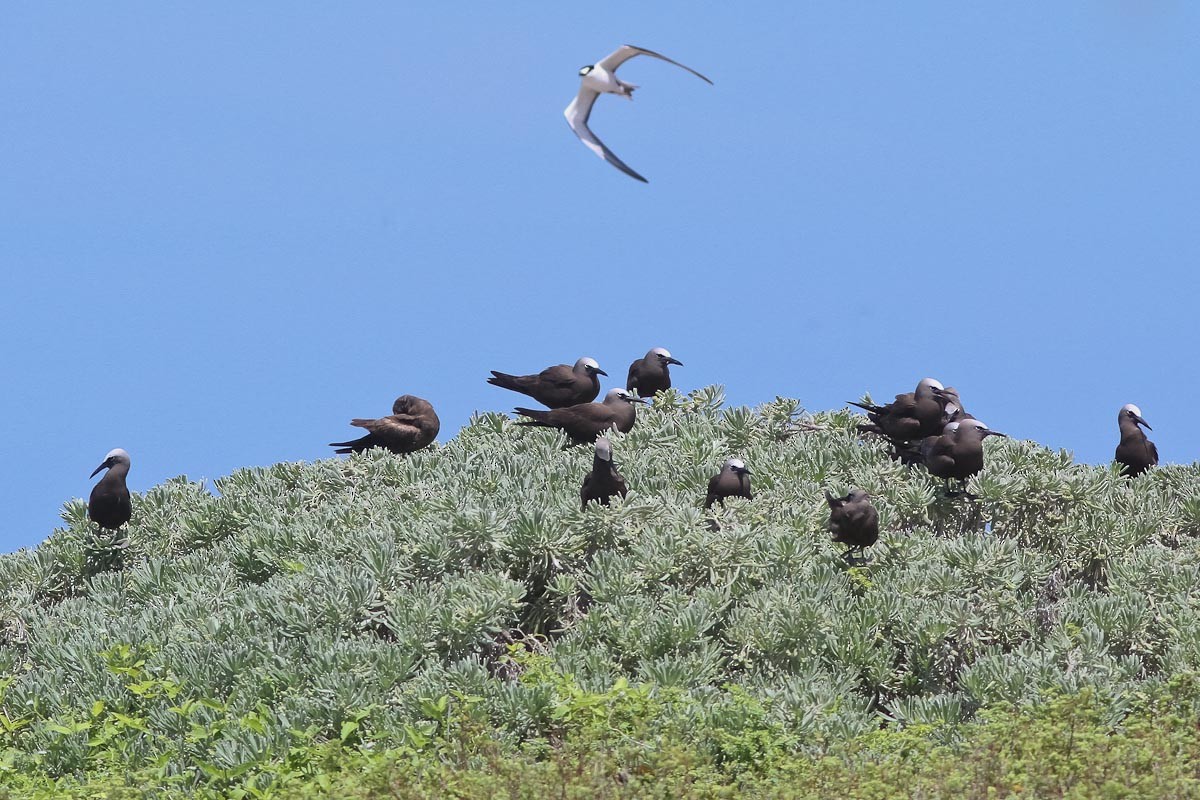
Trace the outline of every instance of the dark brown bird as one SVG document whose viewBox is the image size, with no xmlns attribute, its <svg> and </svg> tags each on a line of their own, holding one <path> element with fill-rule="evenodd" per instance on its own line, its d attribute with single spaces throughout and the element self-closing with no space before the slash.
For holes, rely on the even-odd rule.
<svg viewBox="0 0 1200 800">
<path fill-rule="evenodd" d="M 627 390 L 638 392 L 640 396 L 647 398 L 653 397 L 658 391 L 669 389 L 672 385 L 669 370 L 669 364 L 684 365 L 672 356 L 665 348 L 655 347 L 648 352 L 645 357 L 635 360 L 630 366 L 627 379 Z"/>
<path fill-rule="evenodd" d="M 1007 438 L 1005 434 L 992 430 L 979 420 L 972 419 L 948 423 L 940 436 L 928 437 L 920 443 L 921 460 L 932 475 L 946 480 L 948 489 L 950 480 L 955 479 L 964 482 L 983 468 L 984 462 L 983 440 L 988 436 L 998 436 Z"/>
<path fill-rule="evenodd" d="M 564 408 L 543 411 L 517 407 L 516 413 L 528 418 L 518 424 L 562 429 L 574 444 L 585 444 L 594 442 L 597 436 L 613 427 L 625 434 L 632 429 L 636 420 L 635 402 L 645 404 L 646 400 L 639 398 L 623 389 L 609 389 L 602 403 L 583 403 Z"/>
<path fill-rule="evenodd" d="M 860 430 L 880 433 L 889 438 L 895 444 L 913 441 L 928 436 L 937 435 L 941 433 L 945 402 L 936 394 L 936 390 L 945 390 L 940 382 L 932 378 L 923 378 L 913 393 L 898 394 L 893 402 L 882 406 L 849 401 L 849 404 L 866 410 L 872 424 L 859 426 Z"/>
<path fill-rule="evenodd" d="M 607 375 L 593 358 L 584 357 L 577 360 L 573 367 L 564 364 L 549 367 L 535 375 L 516 376 L 494 371 L 488 383 L 525 394 L 552 409 L 563 408 L 593 401 L 599 395 L 600 385 L 597 375 Z"/>
<path fill-rule="evenodd" d="M 440 429 L 440 421 L 430 402 L 412 395 L 403 395 L 395 400 L 392 415 L 378 419 L 353 419 L 350 424 L 368 430 L 368 434 L 358 439 L 329 445 L 336 448 L 335 453 L 360 453 L 372 447 L 382 447 L 396 454 L 407 454 L 426 447 L 434 441 Z"/>
<path fill-rule="evenodd" d="M 580 492 L 582 509 L 586 509 L 588 502 L 594 500 L 605 506 L 609 505 L 612 496 L 617 495 L 623 498 L 627 496 L 627 484 L 613 462 L 611 442 L 605 437 L 601 436 L 595 442 L 593 466 L 591 472 L 584 478 Z"/>
<path fill-rule="evenodd" d="M 1131 477 L 1135 477 L 1157 464 L 1159 459 L 1156 445 L 1147 438 L 1140 425 L 1152 430 L 1151 426 L 1143 419 L 1139 408 L 1133 404 L 1126 404 L 1119 412 L 1118 421 L 1121 438 L 1115 453 L 1115 460 L 1122 465 L 1122 473 Z"/>
<path fill-rule="evenodd" d="M 735 458 L 729 458 L 724 463 L 719 473 L 711 478 L 708 484 L 707 493 L 704 508 L 709 509 L 715 500 L 724 507 L 724 498 L 734 496 L 743 497 L 747 499 L 752 499 L 750 484 L 750 471 L 741 459 Z"/>
<path fill-rule="evenodd" d="M 118 448 L 110 451 L 106 456 L 104 462 L 93 471 L 91 478 L 105 469 L 109 470 L 94 487 L 90 495 L 88 505 L 88 514 L 90 519 L 98 524 L 100 528 L 114 531 L 129 521 L 132 511 L 131 496 L 126 483 L 126 479 L 131 463 L 128 453 L 122 449 Z"/>
<path fill-rule="evenodd" d="M 958 390 L 953 387 L 946 387 L 940 390 L 934 389 L 934 394 L 943 404 L 943 423 L 946 424 L 950 422 L 976 418 L 964 409 Z"/>
<path fill-rule="evenodd" d="M 879 535 L 878 514 L 871 501 L 868 493 L 860 489 L 854 489 L 845 498 L 835 498 L 826 490 L 825 496 L 830 509 L 829 528 L 833 542 L 846 544 L 850 548 L 842 555 L 848 564 L 865 563 L 864 549 L 876 543 Z M 855 559 L 850 555 L 857 550 L 862 558 Z"/>
</svg>

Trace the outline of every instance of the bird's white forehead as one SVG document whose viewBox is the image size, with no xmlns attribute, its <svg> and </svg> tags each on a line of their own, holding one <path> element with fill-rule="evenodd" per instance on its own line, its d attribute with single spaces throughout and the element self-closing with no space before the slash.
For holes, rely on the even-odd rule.
<svg viewBox="0 0 1200 800">
<path fill-rule="evenodd" d="M 619 398 L 624 399 L 631 396 L 626 390 L 618 388 L 613 388 L 608 391 L 605 396 L 606 398 Z"/>
<path fill-rule="evenodd" d="M 738 458 L 730 458 L 726 460 L 724 467 L 727 469 L 745 469 L 745 464 L 743 460 Z"/>
<path fill-rule="evenodd" d="M 603 459 L 606 460 L 611 460 L 612 456 L 612 446 L 608 439 L 604 437 L 599 437 L 595 443 L 595 453 Z"/>
<path fill-rule="evenodd" d="M 945 389 L 942 383 L 936 379 L 927 377 L 922 379 L 918 384 L 918 388 L 935 389 Z"/>
<path fill-rule="evenodd" d="M 671 354 L 666 348 L 660 347 L 656 347 L 651 349 L 649 355 L 655 355 L 670 358 Z"/>
<path fill-rule="evenodd" d="M 1127 404 L 1122 407 L 1121 411 L 1128 411 L 1138 416 L 1142 416 L 1140 409 L 1137 405 L 1133 404 Z"/>
<path fill-rule="evenodd" d="M 129 460 L 129 455 L 123 448 L 115 448 L 107 453 L 104 460 L 106 461 L 113 458 Z"/>
<path fill-rule="evenodd" d="M 599 369 L 599 364 L 595 359 L 588 357 L 583 357 L 578 359 L 575 365 L 576 368 L 593 367 L 591 368 Z"/>
<path fill-rule="evenodd" d="M 946 424 L 944 428 L 943 433 L 951 433 L 957 431 L 959 428 L 961 423 L 957 421 Z"/>
</svg>

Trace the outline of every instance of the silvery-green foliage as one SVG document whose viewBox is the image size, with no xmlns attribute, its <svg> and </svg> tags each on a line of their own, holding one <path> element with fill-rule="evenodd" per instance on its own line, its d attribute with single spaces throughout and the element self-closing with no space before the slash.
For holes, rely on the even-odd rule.
<svg viewBox="0 0 1200 800">
<path fill-rule="evenodd" d="M 96 699 L 127 710 L 136 702 L 103 654 L 118 643 L 139 648 L 150 675 L 177 682 L 188 697 L 217 700 L 227 710 L 200 708 L 186 725 L 165 699 L 137 700 L 157 731 L 168 737 L 251 712 L 265 719 L 261 731 L 230 724 L 212 737 L 188 743 L 177 769 L 190 757 L 218 764 L 284 751 L 294 729 L 335 738 L 350 715 L 370 708 L 367 730 L 379 741 L 402 741 L 405 725 L 428 725 L 429 698 L 469 696 L 510 740 L 544 733 L 552 726 L 553 691 L 525 681 L 508 648 L 541 652 L 585 689 L 601 691 L 621 677 L 679 691 L 696 716 L 745 713 L 722 687 L 736 683 L 760 701 L 769 718 L 808 744 L 870 730 L 882 719 L 948 726 L 996 702 L 1033 703 L 1050 691 L 1092 688 L 1118 714 L 1129 691 L 1200 665 L 1200 608 L 1192 598 L 1200 577 L 1200 466 L 1163 466 L 1130 481 L 1111 468 L 1074 465 L 1071 455 L 1018 440 L 987 440 L 985 469 L 970 482 L 971 497 L 946 498 L 940 481 L 890 459 L 882 443 L 858 435 L 850 412 L 807 414 L 794 399 L 779 398 L 757 409 L 724 408 L 720 387 L 691 392 L 664 391 L 629 433 L 610 436 L 630 496 L 580 512 L 578 490 L 593 456 L 555 431 L 518 426 L 502 414 L 480 413 L 452 441 L 404 458 L 378 450 L 346 458 L 240 470 L 207 487 L 178 477 L 135 498 L 133 521 L 118 537 L 98 536 L 79 500 L 65 505 L 62 525 L 40 548 L 0 557 L 0 667 L 14 679 L 3 701 L 10 718 L 34 717 L 26 742 L 55 770 L 78 770 L 87 742 L 50 732 L 46 721 L 86 713 Z M 823 491 L 844 494 L 856 486 L 872 493 L 884 531 L 866 566 L 849 568 L 829 538 Z M 733 499 L 707 514 L 701 507 L 707 481 L 730 455 L 744 458 L 753 471 L 754 500 Z"/>
</svg>

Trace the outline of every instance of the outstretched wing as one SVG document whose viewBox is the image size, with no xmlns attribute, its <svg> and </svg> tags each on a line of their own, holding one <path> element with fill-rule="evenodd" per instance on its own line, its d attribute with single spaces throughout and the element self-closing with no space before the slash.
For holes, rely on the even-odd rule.
<svg viewBox="0 0 1200 800">
<path fill-rule="evenodd" d="M 618 158 L 600 139 L 593 134 L 587 124 L 593 105 L 600 94 L 582 85 L 576 98 L 565 109 L 564 114 L 571 128 L 583 143 L 599 156 L 634 179 L 647 183 L 649 182 Z"/>
<path fill-rule="evenodd" d="M 596 64 L 611 72 L 615 72 L 618 67 L 628 60 L 638 55 L 647 55 L 665 61 L 681 68 L 712 85 L 712 81 L 696 71 L 657 52 L 626 44 Z"/>
</svg>

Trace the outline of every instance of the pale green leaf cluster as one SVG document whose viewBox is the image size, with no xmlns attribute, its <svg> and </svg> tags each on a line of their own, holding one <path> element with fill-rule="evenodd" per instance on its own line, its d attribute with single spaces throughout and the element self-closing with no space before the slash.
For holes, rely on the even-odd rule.
<svg viewBox="0 0 1200 800">
<path fill-rule="evenodd" d="M 520 680 L 512 646 L 544 653 L 582 686 L 601 691 L 622 678 L 678 690 L 698 718 L 735 712 L 728 686 L 750 693 L 795 741 L 810 743 L 854 736 L 887 721 L 953 725 L 1000 701 L 1029 705 L 1054 692 L 1091 688 L 1116 718 L 1139 687 L 1200 666 L 1200 466 L 1163 466 L 1133 481 L 1029 442 L 987 440 L 987 468 L 969 486 L 978 499 L 944 497 L 941 482 L 889 459 L 882 444 L 859 436 L 847 411 L 809 416 L 823 430 L 794 432 L 799 403 L 782 398 L 757 409 L 725 408 L 718 387 L 686 395 L 664 392 L 629 434 L 610 437 L 631 494 L 608 508 L 579 509 L 579 485 L 593 458 L 587 447 L 567 448 L 556 431 L 520 427 L 500 414 L 481 414 L 447 444 L 403 458 L 378 450 L 347 458 L 241 470 L 207 487 L 179 477 L 135 498 L 133 521 L 119 537 L 97 537 L 80 502 L 66 506 L 62 527 L 40 547 L 0 558 L 0 670 L 10 678 L 1 709 L 8 720 L 28 721 L 7 739 L 53 774 L 82 769 L 90 745 L 64 721 L 137 707 L 150 720 L 143 751 L 128 756 L 151 764 L 169 740 L 180 771 L 197 761 L 227 769 L 285 750 L 299 730 L 329 737 L 397 744 L 429 724 L 429 698 L 474 696 L 503 737 L 541 736 L 552 730 L 553 688 Z M 855 486 L 868 490 L 880 512 L 883 534 L 865 567 L 849 568 L 828 536 L 824 489 L 841 495 Z M 754 501 L 735 499 L 709 516 L 701 508 L 707 482 L 727 456 L 741 456 L 753 470 Z M 113 648 L 126 645 L 144 661 L 144 675 L 178 688 L 178 696 L 131 695 L 129 675 L 112 666 Z M 182 699 L 210 702 L 178 711 Z"/>
</svg>

